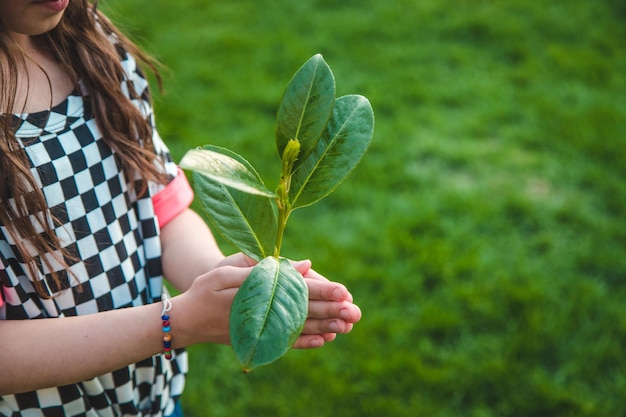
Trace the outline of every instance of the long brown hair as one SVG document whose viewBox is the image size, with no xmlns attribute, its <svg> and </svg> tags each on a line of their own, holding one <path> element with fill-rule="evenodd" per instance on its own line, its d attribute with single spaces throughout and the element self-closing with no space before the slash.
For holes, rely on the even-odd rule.
<svg viewBox="0 0 626 417">
<path fill-rule="evenodd" d="M 73 83 L 78 87 L 79 80 L 89 93 L 85 98 L 103 135 L 103 139 L 113 150 L 129 181 L 138 181 L 139 193 L 146 193 L 148 181 L 165 182 L 164 176 L 154 163 L 155 158 L 151 124 L 123 93 L 124 72 L 115 48 L 108 37 L 113 36 L 119 40 L 119 44 L 153 72 L 160 85 L 160 80 L 157 63 L 143 52 L 117 29 L 97 8 L 97 1 L 71 0 L 60 22 L 52 31 L 33 37 L 37 46 L 48 51 L 66 70 Z M 0 113 L 0 224 L 4 226 L 15 243 L 22 261 L 28 265 L 28 271 L 38 293 L 43 297 L 50 297 L 39 277 L 39 267 L 44 266 L 50 271 L 57 288 L 63 288 L 61 275 L 65 275 L 76 256 L 63 248 L 53 228 L 59 223 L 51 213 L 44 196 L 30 170 L 30 165 L 24 151 L 16 139 L 11 114 L 15 112 L 18 71 L 23 67 L 27 59 L 19 46 L 10 37 L 0 21 L 0 53 L 4 58 L 4 69 L 0 68 L 0 109 L 10 109 L 6 114 Z M 59 264 L 67 271 L 55 272 Z M 135 94 L 134 88 L 127 88 L 131 95 Z M 43 264 L 38 266 L 37 256 Z"/>
</svg>

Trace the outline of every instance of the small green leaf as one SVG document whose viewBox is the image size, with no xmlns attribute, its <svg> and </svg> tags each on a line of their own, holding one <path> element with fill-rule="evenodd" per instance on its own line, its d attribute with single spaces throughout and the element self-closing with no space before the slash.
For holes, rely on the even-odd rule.
<svg viewBox="0 0 626 417">
<path fill-rule="evenodd" d="M 183 157 L 179 164 L 181 168 L 201 172 L 206 176 L 220 183 L 247 193 L 273 198 L 275 194 L 268 190 L 263 183 L 260 176 L 248 162 L 240 156 L 233 152 L 225 148 L 207 145 L 202 148 L 198 148 L 188 151 Z"/>
<path fill-rule="evenodd" d="M 267 257 L 257 264 L 238 291 L 233 301 L 230 314 L 230 326 L 231 342 L 237 357 L 246 373 L 256 367 L 270 363 L 278 359 L 288 352 L 301 333 L 308 314 L 308 289 L 303 278 L 286 258 Z"/>
<path fill-rule="evenodd" d="M 223 237 L 245 254 L 258 261 L 273 253 L 275 244 L 277 225 L 277 214 L 274 200 L 265 197 L 247 193 L 227 187 L 198 171 L 193 173 L 194 190 L 202 206 L 213 229 L 220 233 Z"/>
<path fill-rule="evenodd" d="M 335 81 L 331 70 L 319 53 L 312 57 L 296 72 L 286 88 L 277 112 L 275 134 L 278 151 L 281 158 L 289 140 L 298 140 L 301 146 L 300 153 L 295 163 L 295 167 L 301 164 L 315 148 L 329 118 L 335 99 Z"/>
<path fill-rule="evenodd" d="M 360 161 L 370 145 L 374 129 L 374 115 L 371 105 L 365 97 L 357 95 L 347 95 L 337 99 L 325 133 L 319 142 L 316 149 L 309 157 L 293 174 L 290 191 L 291 204 L 294 209 L 310 205 L 325 197 L 340 185 Z"/>
</svg>

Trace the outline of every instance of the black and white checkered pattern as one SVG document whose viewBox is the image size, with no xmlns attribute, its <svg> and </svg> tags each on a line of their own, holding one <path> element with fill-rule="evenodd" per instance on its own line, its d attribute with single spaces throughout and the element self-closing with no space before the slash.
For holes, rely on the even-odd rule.
<svg viewBox="0 0 626 417">
<path fill-rule="evenodd" d="M 4 225 L 0 225 L 0 259 L 5 268 L 0 270 L 0 284 L 5 303 L 0 309 L 0 319 L 13 320 L 75 316 L 158 302 L 163 291 L 159 229 L 150 196 L 138 198 L 121 169 L 111 149 L 105 145 L 92 113 L 78 91 L 50 111 L 14 116 L 19 126 L 16 135 L 32 164 L 32 172 L 42 189 L 51 211 L 63 223 L 55 229 L 63 245 L 80 260 L 70 266 L 77 280 L 65 272 L 61 272 L 67 290 L 60 291 L 41 262 L 41 277 L 53 299 L 44 299 L 38 296 L 26 273 L 27 269 Z M 12 417 L 23 416 L 163 416 L 172 412 L 175 400 L 182 392 L 187 365 L 186 353 L 180 350 L 170 362 L 159 355 L 91 380 L 72 385 L 0 397 L 0 416 Z M 128 77 L 122 88 L 134 88 L 143 98 L 133 102 L 153 121 L 152 109 L 147 99 L 148 83 L 137 69 L 135 60 L 118 47 L 122 64 Z M 154 129 L 154 141 L 159 156 L 169 174 L 177 176 L 177 167 L 170 159 L 168 150 Z M 151 185 L 150 195 L 160 191 L 159 186 Z"/>
</svg>

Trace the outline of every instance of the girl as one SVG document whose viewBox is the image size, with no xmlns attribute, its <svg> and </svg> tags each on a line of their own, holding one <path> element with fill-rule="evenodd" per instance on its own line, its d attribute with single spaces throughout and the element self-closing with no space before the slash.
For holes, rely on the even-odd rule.
<svg viewBox="0 0 626 417">
<path fill-rule="evenodd" d="M 188 208 L 193 195 L 184 175 L 177 168 L 155 129 L 147 82 L 137 63 L 155 71 L 155 64 L 124 36 L 87 0 L 0 0 L 0 232 L 0 412 L 0 416 L 171 416 L 182 392 L 187 365 L 184 347 L 197 343 L 228 343 L 228 313 L 235 293 L 250 272 L 253 261 L 241 254 L 224 257 L 203 220 Z M 309 260 L 293 263 L 306 279 L 310 295 L 309 318 L 295 347 L 312 348 L 333 340 L 337 333 L 348 333 L 361 316 L 345 286 L 327 280 L 312 270 Z M 162 276 L 182 293 L 161 303 L 163 291 Z M 168 307 L 171 339 L 164 341 L 161 314 Z"/>
</svg>

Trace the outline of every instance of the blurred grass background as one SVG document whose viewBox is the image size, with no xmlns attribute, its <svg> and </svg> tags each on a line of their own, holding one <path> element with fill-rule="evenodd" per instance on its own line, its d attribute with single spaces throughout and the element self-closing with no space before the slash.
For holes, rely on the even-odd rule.
<svg viewBox="0 0 626 417">
<path fill-rule="evenodd" d="M 217 2 L 194 0 L 107 0 L 100 6 L 136 41 L 166 65 L 165 94 L 157 96 L 157 122 L 177 161 L 188 148 L 208 143 L 229 147 L 249 159 L 273 188 L 279 171 L 273 136 L 275 113 L 284 87 L 298 67 L 315 53 L 322 53 L 336 75 L 338 95 L 357 93 L 369 97 L 377 116 L 374 142 L 359 167 L 335 193 L 315 206 L 293 213 L 283 251 L 291 258 L 311 257 L 318 271 L 349 286 L 365 315 L 352 333 L 317 351 L 292 351 L 276 363 L 243 375 L 229 346 L 191 347 L 190 372 L 183 407 L 187 416 L 408 416 L 626 416 L 626 407 L 626 117 L 626 2 L 615 0 L 545 2 L 537 0 L 418 0 L 374 1 L 285 0 Z"/>
</svg>

